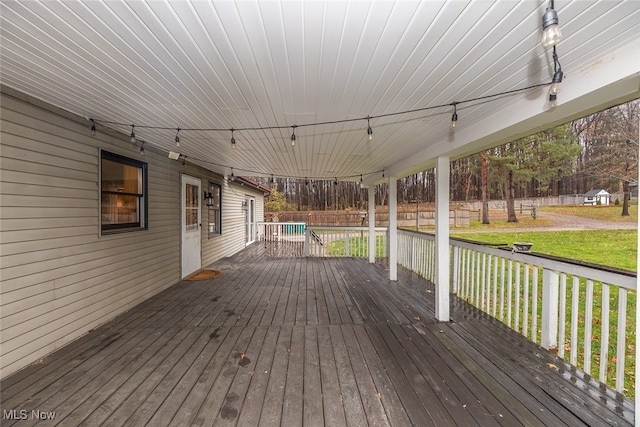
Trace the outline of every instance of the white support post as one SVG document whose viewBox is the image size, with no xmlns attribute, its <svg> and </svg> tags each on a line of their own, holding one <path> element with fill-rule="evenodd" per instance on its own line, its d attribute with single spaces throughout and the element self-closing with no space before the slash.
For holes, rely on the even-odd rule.
<svg viewBox="0 0 640 427">
<path fill-rule="evenodd" d="M 438 157 L 436 165 L 436 216 L 435 220 L 436 260 L 436 318 L 440 321 L 444 321 L 448 322 L 450 318 L 449 296 L 450 288 L 450 260 L 449 237 L 449 186 L 450 166 L 448 157 Z"/>
<path fill-rule="evenodd" d="M 369 229 L 369 263 L 375 263 L 376 247 L 375 222 L 376 224 L 375 211 L 375 188 L 372 184 L 368 189 L 368 207 Z"/>
<path fill-rule="evenodd" d="M 398 239 L 397 234 L 397 177 L 389 177 L 389 279 L 392 281 L 397 281 L 397 243 Z"/>
<path fill-rule="evenodd" d="M 559 302 L 559 273 L 555 271 L 544 269 L 543 274 L 542 307 L 542 328 L 541 347 L 549 349 L 558 349 L 558 324 Z M 535 340 L 536 337 L 531 338 Z"/>
</svg>

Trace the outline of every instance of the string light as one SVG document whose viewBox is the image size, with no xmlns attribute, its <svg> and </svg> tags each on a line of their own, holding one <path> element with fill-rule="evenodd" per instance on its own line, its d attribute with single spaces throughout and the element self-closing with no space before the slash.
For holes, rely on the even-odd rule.
<svg viewBox="0 0 640 427">
<path fill-rule="evenodd" d="M 136 125 L 132 124 L 131 127 L 132 128 L 130 136 L 130 141 L 131 143 L 135 143 L 136 142 L 136 138 L 134 130 L 135 126 Z"/>
<path fill-rule="evenodd" d="M 234 130 L 233 128 L 229 129 L 231 130 L 231 148 L 234 149 L 236 148 L 236 141 L 234 137 Z"/>
<path fill-rule="evenodd" d="M 182 162 L 182 166 L 185 166 L 186 164 L 186 160 L 187 156 L 185 155 L 183 155 Z"/>
<path fill-rule="evenodd" d="M 408 114 L 413 114 L 453 106 L 463 104 L 491 99 L 535 89 L 552 84 L 552 82 L 547 82 L 514 89 L 502 92 L 459 101 L 408 110 L 400 111 L 373 116 L 368 116 L 360 118 L 355 118 L 322 122 L 316 122 L 299 125 L 278 126 L 250 127 L 233 129 L 232 131 L 260 131 L 292 128 L 291 141 L 294 146 L 296 139 L 295 131 L 297 127 L 303 127 L 329 125 L 345 123 L 363 120 L 367 120 L 368 125 L 367 130 L 367 134 L 372 138 L 373 132 L 369 124 L 371 119 L 380 118 L 384 118 Z M 232 130 L 228 128 L 178 128 L 161 126 L 143 125 L 137 124 L 138 128 L 161 130 L 176 130 L 175 142 L 177 147 L 179 147 L 179 131 L 222 132 Z M 90 118 L 92 125 L 92 132 L 95 127 L 95 123 L 99 123 L 105 125 L 130 126 L 132 125 L 119 122 Z M 412 118 L 411 120 L 417 120 L 421 118 Z"/>
<path fill-rule="evenodd" d="M 370 116 L 367 116 L 367 123 L 368 125 L 367 132 L 369 140 L 370 141 L 372 141 L 373 137 L 373 131 L 370 125 Z"/>
<path fill-rule="evenodd" d="M 560 40 L 562 36 L 561 31 L 559 25 L 558 15 L 554 8 L 554 1 L 550 0 L 550 6 L 546 10 L 542 18 L 542 26 L 543 30 L 542 39 L 542 44 L 544 47 L 548 47 L 557 45 Z"/>
<path fill-rule="evenodd" d="M 91 130 L 91 134 L 93 137 L 96 133 L 96 128 L 95 121 L 94 119 L 90 119 L 92 123 Z"/>
<path fill-rule="evenodd" d="M 140 155 L 144 155 L 144 149 L 145 141 L 143 140 L 141 141 L 140 150 Z"/>
<path fill-rule="evenodd" d="M 551 84 L 549 88 L 549 109 L 553 109 L 557 107 L 557 95 L 560 90 L 560 84 L 563 79 L 563 74 L 556 50 L 556 46 L 553 47 L 554 73 Z"/>
<path fill-rule="evenodd" d="M 457 102 L 454 102 L 453 104 L 454 110 L 451 121 L 451 127 L 452 129 L 456 128 L 457 124 L 458 117 L 457 112 Z"/>
</svg>

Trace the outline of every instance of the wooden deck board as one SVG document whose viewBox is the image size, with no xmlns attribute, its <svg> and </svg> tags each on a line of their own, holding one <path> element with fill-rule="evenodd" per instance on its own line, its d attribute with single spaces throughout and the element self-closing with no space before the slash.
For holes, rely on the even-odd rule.
<svg viewBox="0 0 640 427">
<path fill-rule="evenodd" d="M 633 417 L 633 403 L 610 390 L 602 391 L 598 382 L 558 362 L 555 370 L 548 366 L 559 359 L 453 296 L 452 323 L 438 323 L 435 318 L 432 285 L 401 268 L 398 282 L 389 281 L 386 266 L 355 259 L 286 258 L 272 259 L 258 256 L 263 247 L 255 245 L 237 255 L 210 266 L 224 273 L 211 281 L 180 282 L 51 355 L 2 381 L 2 410 L 55 411 L 59 423 L 66 425 L 301 425 L 361 426 L 446 425 L 629 425 Z M 16 420 L 2 419 L 2 425 L 14 425 Z M 33 425 L 36 420 L 27 420 L 19 425 Z M 289 250 L 280 245 L 278 252 Z"/>
</svg>

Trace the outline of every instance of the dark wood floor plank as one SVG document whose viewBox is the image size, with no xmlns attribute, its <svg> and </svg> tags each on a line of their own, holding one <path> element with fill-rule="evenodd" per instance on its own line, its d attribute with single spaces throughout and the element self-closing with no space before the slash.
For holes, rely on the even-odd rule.
<svg viewBox="0 0 640 427">
<path fill-rule="evenodd" d="M 351 360 L 340 325 L 330 325 L 327 329 L 329 334 L 329 338 L 333 352 L 339 384 L 347 425 L 354 427 L 367 425 L 367 417 L 363 406 L 362 397 L 374 400 L 374 403 L 379 403 L 376 393 L 374 385 L 365 369 L 360 369 L 361 381 L 362 387 L 367 389 L 361 395 L 356 378 L 356 368 L 352 365 Z M 387 421 L 382 406 L 378 405 L 378 410 L 372 415 L 370 424 L 375 425 L 383 425 Z M 352 355 L 361 368 L 364 364 L 363 358 L 359 358 L 359 351 L 355 351 Z"/>
<path fill-rule="evenodd" d="M 334 295 L 340 316 L 340 324 L 348 324 L 353 323 L 362 324 L 363 320 L 362 315 L 352 298 L 348 290 L 349 285 L 345 279 L 345 274 L 338 270 L 335 262 L 325 262 L 325 265 L 329 273 L 327 277 L 334 291 Z"/>
<path fill-rule="evenodd" d="M 16 394 L 30 395 L 31 396 L 38 393 L 40 389 L 48 387 L 58 379 L 75 368 L 77 364 L 68 363 L 79 354 L 83 354 L 87 359 L 100 351 L 110 342 L 116 339 L 121 333 L 101 329 L 89 332 L 77 340 L 61 348 L 54 353 L 44 357 L 36 363 L 32 364 L 2 380 L 1 397 L 2 402 L 10 402 L 14 397 L 16 402 L 24 399 Z"/>
<path fill-rule="evenodd" d="M 213 331 L 211 335 L 219 335 L 215 339 L 222 340 L 219 346 L 215 352 L 209 356 L 208 362 L 204 370 L 200 375 L 182 404 L 174 415 L 169 425 L 175 427 L 183 426 L 192 424 L 206 397 L 210 392 L 221 371 L 225 367 L 225 363 L 233 353 L 240 335 L 242 328 L 238 327 L 231 327 L 226 335 L 224 333 L 225 328 L 221 326 L 219 329 Z M 199 422 L 204 424 L 204 418 Z"/>
<path fill-rule="evenodd" d="M 272 365 L 270 373 L 259 422 L 259 426 L 271 426 L 280 425 L 280 421 L 282 417 L 285 387 L 288 374 L 289 356 L 291 348 L 292 330 L 292 326 L 272 326 L 272 328 L 279 328 L 279 334 Z"/>
<path fill-rule="evenodd" d="M 406 426 L 412 423 L 392 381 L 389 377 L 384 363 L 381 359 L 374 345 L 371 341 L 367 332 L 366 325 L 355 325 L 351 330 L 342 328 L 345 335 L 345 342 L 349 344 L 352 340 L 347 338 L 347 334 L 352 330 L 353 341 L 357 342 L 365 363 L 369 370 L 372 379 L 377 390 L 377 397 L 381 402 L 384 408 L 389 424 Z M 352 366 L 355 366 L 353 359 L 352 360 Z M 420 424 L 424 421 L 420 419 Z"/>
<path fill-rule="evenodd" d="M 258 376 L 264 377 L 269 374 L 261 374 L 255 371 L 259 360 L 265 337 L 267 333 L 267 326 L 257 326 L 250 341 L 245 353 L 240 355 L 238 359 L 238 368 L 232 382 L 224 399 L 224 403 L 212 424 L 216 426 L 235 426 L 238 420 L 239 415 L 245 404 L 248 408 L 254 406 L 262 407 L 262 399 L 252 402 L 248 402 L 246 398 L 250 383 Z"/>
<path fill-rule="evenodd" d="M 151 373 L 150 378 L 144 382 L 149 385 L 147 396 L 145 400 L 139 404 L 135 411 L 126 421 L 124 425 L 134 426 L 145 425 L 152 418 L 154 414 L 172 392 L 183 376 L 188 369 L 200 354 L 209 341 L 209 337 L 210 331 L 205 328 L 196 328 L 190 333 L 181 344 L 155 371 Z M 138 389 L 138 393 L 143 394 Z"/>
<path fill-rule="evenodd" d="M 419 334 L 412 325 L 389 325 L 391 330 L 405 353 L 411 360 L 435 396 L 446 410 L 456 425 L 472 426 L 477 425 L 500 425 L 500 411 L 493 414 L 489 411 L 455 374 L 454 370 L 441 359 L 439 354 L 432 349 L 425 338 L 426 333 Z M 519 424 L 509 419 L 510 425 L 515 426 Z M 506 412 L 503 407 L 501 412 Z"/>
<path fill-rule="evenodd" d="M 281 426 L 299 426 L 303 425 L 303 405 L 304 383 L 305 345 L 305 325 L 294 325 L 292 329 L 290 352 L 284 396 Z"/>
<path fill-rule="evenodd" d="M 493 395 L 522 423 L 526 425 L 537 426 L 552 425 L 557 426 L 566 425 L 563 420 L 546 411 L 543 405 L 538 404 L 536 408 L 527 407 L 521 403 L 517 397 L 517 384 L 513 384 L 509 387 L 507 383 L 513 382 L 505 375 L 499 375 L 496 368 L 491 366 L 483 354 L 473 352 L 469 353 L 471 349 L 452 332 L 449 324 L 427 325 L 425 329 L 453 356 L 457 358 L 467 370 L 461 373 L 465 381 L 471 384 L 480 384 L 490 390 Z M 544 420 L 545 417 L 550 419 Z"/>
<path fill-rule="evenodd" d="M 147 424 L 151 425 L 166 425 L 168 420 L 172 420 L 181 407 L 186 404 L 185 400 L 209 364 L 212 357 L 220 348 L 222 343 L 231 328 L 223 327 L 215 328 L 205 328 L 202 337 L 208 339 L 204 347 L 201 352 L 197 354 L 193 362 L 188 369 L 171 390 L 171 391 L 155 412 Z"/>
<path fill-rule="evenodd" d="M 575 416 L 590 425 L 601 423 L 609 425 L 617 425 L 619 417 L 606 405 L 615 403 L 611 400 L 599 402 L 605 404 L 604 408 L 596 413 L 592 411 L 584 411 L 585 407 L 595 404 L 590 395 L 579 387 L 575 387 L 568 381 L 558 381 L 560 377 L 558 370 L 562 362 L 549 358 L 531 357 L 535 354 L 542 355 L 541 351 L 536 348 L 531 352 L 528 358 L 524 352 L 519 352 L 519 357 L 510 357 L 514 353 L 505 353 L 503 346 L 510 343 L 501 339 L 499 333 L 491 336 L 489 342 L 494 343 L 490 348 L 495 349 L 494 353 L 501 356 L 506 362 L 501 366 L 504 371 L 520 385 L 530 383 L 531 388 L 537 388 L 543 385 L 545 393 L 539 397 L 540 403 L 550 409 L 557 409 L 558 403 L 572 412 L 567 417 Z M 488 346 L 475 336 L 483 336 L 481 331 L 466 322 L 455 326 L 473 328 L 473 334 L 464 338 L 481 351 Z M 538 374 L 535 375 L 523 375 L 524 369 L 533 370 Z M 509 334 L 509 330 L 504 332 Z"/>
<path fill-rule="evenodd" d="M 306 311 L 306 324 L 313 325 L 317 325 L 320 323 L 319 310 L 319 292 L 320 286 L 316 287 L 315 283 L 316 281 L 316 275 L 315 271 L 317 268 L 317 262 L 312 259 L 304 261 L 303 273 L 305 276 L 305 285 L 307 306 Z"/>
<path fill-rule="evenodd" d="M 227 403 L 225 400 L 235 377 L 242 368 L 242 374 L 246 373 L 244 367 L 241 366 L 242 354 L 246 355 L 247 349 L 255 331 L 254 327 L 245 327 L 241 329 L 240 335 L 234 344 L 230 353 L 225 354 L 225 358 L 222 364 L 222 369 L 205 398 L 198 412 L 192 421 L 190 425 L 211 425 L 218 415 L 223 406 Z"/>
<path fill-rule="evenodd" d="M 287 296 L 283 321 L 283 325 L 292 325 L 296 323 L 296 316 L 299 294 L 299 276 L 300 263 L 290 259 L 290 264 L 285 281 L 285 288 L 289 289 Z"/>
<path fill-rule="evenodd" d="M 366 425 L 386 426 L 390 425 L 382 403 L 381 395 L 377 389 L 370 370 L 359 346 L 353 330 L 353 326 L 349 325 L 337 326 L 330 326 L 331 335 L 333 342 L 337 344 L 334 349 L 336 353 L 336 359 L 341 361 L 338 366 L 343 366 L 352 370 L 357 389 L 354 393 L 353 400 L 356 406 L 359 399 L 368 423 L 356 424 L 354 425 Z M 357 409 L 348 412 L 347 420 L 351 426 L 351 416 L 356 416 Z M 348 374 L 343 375 L 348 379 Z M 348 381 L 345 385 L 349 385 Z"/>
<path fill-rule="evenodd" d="M 147 345 L 141 344 L 140 349 L 134 352 L 129 352 L 113 368 L 105 370 L 104 374 L 110 374 L 112 378 L 104 378 L 96 377 L 93 381 L 93 385 L 81 387 L 71 399 L 67 400 L 63 405 L 69 409 L 60 408 L 56 410 L 57 414 L 56 419 L 68 425 L 78 425 L 98 411 L 113 410 L 115 406 L 111 399 L 112 395 L 122 387 L 138 370 L 142 369 L 157 352 L 179 331 L 176 327 L 165 331 L 157 330 L 146 337 Z M 76 409 L 70 411 L 73 398 L 77 399 Z"/>
<path fill-rule="evenodd" d="M 318 325 L 327 325 L 331 323 L 329 312 L 329 304 L 333 303 L 332 299 L 327 299 L 327 294 L 325 288 L 328 288 L 326 274 L 324 271 L 324 262 L 313 262 L 311 271 L 314 281 L 314 289 L 316 306 L 318 321 Z"/>
<path fill-rule="evenodd" d="M 250 377 L 250 383 L 246 392 L 246 396 L 238 417 L 237 425 L 258 426 L 266 397 L 267 388 L 270 378 L 273 373 L 274 358 L 276 351 L 280 330 L 280 326 L 261 326 L 266 329 L 263 345 L 255 351 L 259 351 L 259 356 L 256 352 L 257 357 L 253 373 Z M 251 346 L 248 350 L 248 355 L 251 357 L 254 351 Z"/>
<path fill-rule="evenodd" d="M 264 311 L 260 317 L 258 324 L 261 325 L 271 325 L 273 324 L 281 325 L 282 321 L 277 321 L 274 323 L 274 318 L 283 293 L 285 291 L 284 280 L 287 270 L 286 266 L 288 263 L 281 259 L 277 259 L 273 261 L 275 265 L 274 277 L 272 278 L 273 290 L 269 298 L 264 307 Z"/>
<path fill-rule="evenodd" d="M 316 328 L 318 344 L 318 351 L 322 397 L 324 419 L 325 425 L 338 426 L 347 426 L 345 415 L 344 398 L 340 385 L 337 368 L 330 335 L 328 325 L 321 325 Z"/>
<path fill-rule="evenodd" d="M 304 374 L 303 421 L 305 425 L 324 425 L 323 401 L 322 396 L 322 384 L 320 372 L 320 367 L 317 328 L 316 326 L 305 326 L 304 331 Z"/>
<path fill-rule="evenodd" d="M 325 261 L 318 266 L 318 272 L 320 287 L 326 310 L 326 316 L 320 324 L 341 324 L 342 321 L 334 293 L 336 291 L 337 287 L 335 282 L 328 277 L 330 273 L 327 268 L 328 263 Z"/>
<path fill-rule="evenodd" d="M 297 280 L 298 296 L 295 320 L 295 324 L 299 325 L 307 324 L 308 318 L 307 312 L 308 306 L 307 300 L 312 297 L 308 294 L 306 264 L 305 260 L 296 260 L 296 279 L 294 279 L 294 285 L 296 284 L 295 280 Z"/>
<path fill-rule="evenodd" d="M 98 353 L 91 351 L 75 355 L 73 359 L 67 360 L 67 364 L 74 367 L 70 371 L 65 367 L 67 373 L 57 379 L 46 387 L 41 384 L 34 384 L 12 398 L 2 402 L 4 407 L 26 410 L 30 414 L 32 410 L 53 411 L 80 388 L 84 386 L 123 356 L 123 354 L 132 349 L 146 337 L 136 332 L 106 337 L 101 343 L 102 347 Z M 21 423 L 25 425 L 34 420 L 26 420 Z M 11 425 L 11 421 L 6 421 L 5 425 Z M 46 377 L 43 381 L 47 381 Z"/>
<path fill-rule="evenodd" d="M 387 325 L 365 325 L 365 329 L 375 350 L 384 364 L 384 367 L 389 376 L 391 382 L 390 386 L 394 388 L 410 420 L 413 425 L 435 426 L 440 425 L 453 425 L 452 420 L 446 418 L 445 413 L 439 405 L 430 413 L 424 406 L 417 392 L 407 378 L 399 361 L 395 359 L 391 350 L 387 347 L 382 334 Z"/>
</svg>

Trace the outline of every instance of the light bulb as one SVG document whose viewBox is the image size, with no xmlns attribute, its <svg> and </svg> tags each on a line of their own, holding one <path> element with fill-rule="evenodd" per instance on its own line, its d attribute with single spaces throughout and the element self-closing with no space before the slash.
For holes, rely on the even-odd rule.
<svg viewBox="0 0 640 427">
<path fill-rule="evenodd" d="M 557 12 L 552 8 L 548 8 L 544 14 L 542 20 L 543 33 L 542 38 L 542 45 L 545 47 L 556 46 L 562 37 L 562 34 L 559 25 L 558 17 Z"/>
</svg>

